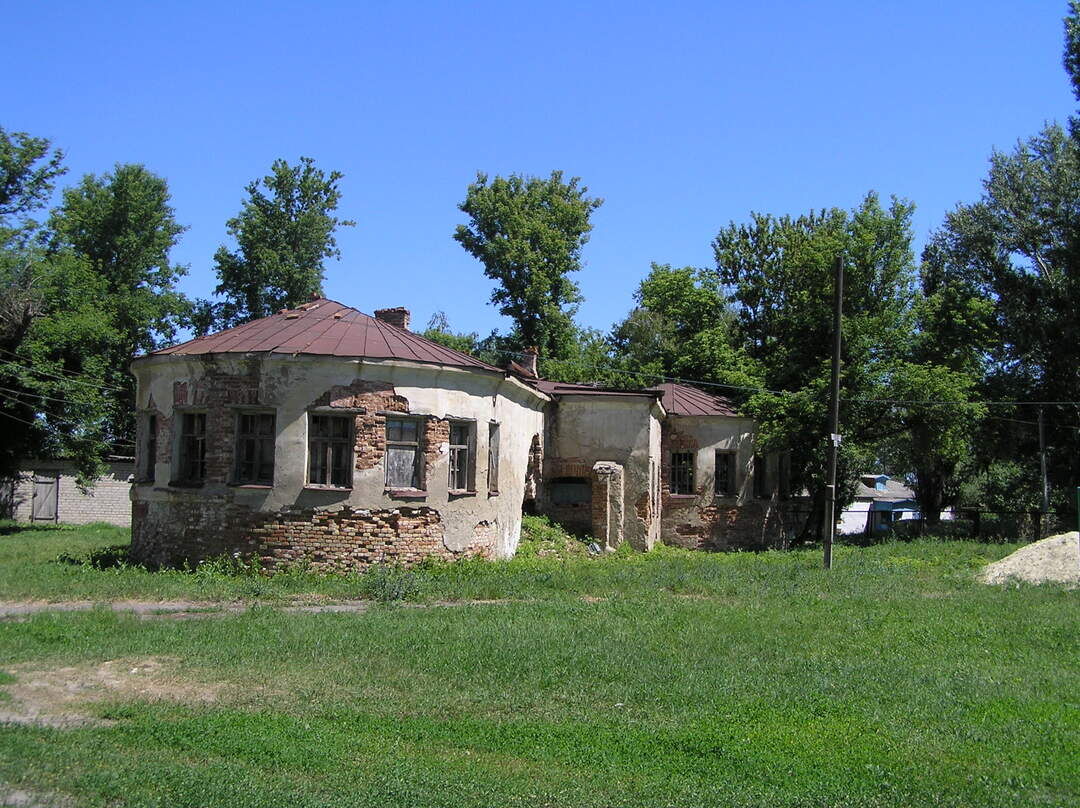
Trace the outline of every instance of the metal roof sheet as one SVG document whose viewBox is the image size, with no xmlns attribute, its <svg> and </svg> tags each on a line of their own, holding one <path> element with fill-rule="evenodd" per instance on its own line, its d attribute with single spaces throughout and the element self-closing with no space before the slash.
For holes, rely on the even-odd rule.
<svg viewBox="0 0 1080 808">
<path fill-rule="evenodd" d="M 466 354 L 449 348 L 332 300 L 321 298 L 292 310 L 288 310 L 226 330 L 153 352 L 150 356 L 232 353 L 265 353 L 314 355 L 377 359 L 396 359 L 457 367 L 481 369 L 503 373 L 502 369 L 487 364 Z"/>
<path fill-rule="evenodd" d="M 603 396 L 645 397 L 660 398 L 659 394 L 656 390 L 644 389 L 605 388 L 592 385 L 556 382 L 543 379 L 539 379 L 534 382 L 535 387 L 541 391 L 550 395 L 580 395 Z"/>
<path fill-rule="evenodd" d="M 730 400 L 723 396 L 707 393 L 685 384 L 667 382 L 650 389 L 662 392 L 662 405 L 669 414 L 680 416 L 715 416 L 740 417 Z"/>
</svg>

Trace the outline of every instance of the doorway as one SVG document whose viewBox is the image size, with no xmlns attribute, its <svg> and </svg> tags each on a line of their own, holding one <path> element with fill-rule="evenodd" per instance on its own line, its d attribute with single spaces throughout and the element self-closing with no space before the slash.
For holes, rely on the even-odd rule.
<svg viewBox="0 0 1080 808">
<path fill-rule="evenodd" d="M 37 472 L 34 476 L 33 496 L 31 514 L 32 521 L 58 521 L 58 506 L 59 472 Z"/>
</svg>

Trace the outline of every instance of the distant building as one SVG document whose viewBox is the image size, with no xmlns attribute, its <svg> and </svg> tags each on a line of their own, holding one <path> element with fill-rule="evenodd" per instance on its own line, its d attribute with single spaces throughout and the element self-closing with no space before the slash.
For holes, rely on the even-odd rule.
<svg viewBox="0 0 1080 808">
<path fill-rule="evenodd" d="M 15 479 L 0 481 L 0 515 L 26 522 L 85 524 L 95 522 L 104 522 L 120 526 L 129 526 L 131 522 L 131 508 L 130 491 L 135 472 L 134 458 L 113 456 L 107 459 L 105 474 L 85 492 L 78 488 L 73 463 L 65 460 L 39 461 L 28 461 Z"/>
<path fill-rule="evenodd" d="M 921 517 L 914 492 L 907 486 L 882 474 L 865 474 L 860 476 L 854 501 L 842 512 L 839 527 L 840 533 L 849 535 L 862 533 L 871 534 L 887 529 L 895 523 L 902 520 L 917 519 Z"/>
</svg>

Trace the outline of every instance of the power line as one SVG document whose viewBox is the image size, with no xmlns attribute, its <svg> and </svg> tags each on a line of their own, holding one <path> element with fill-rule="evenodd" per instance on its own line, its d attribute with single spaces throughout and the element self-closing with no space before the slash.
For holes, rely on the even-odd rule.
<svg viewBox="0 0 1080 808">
<path fill-rule="evenodd" d="M 845 397 L 841 396 L 842 401 L 852 403 L 874 403 L 913 406 L 963 406 L 976 405 L 999 406 L 1080 406 L 1080 401 L 970 400 L 966 401 L 944 400 L 925 400 Z M 636 377 L 688 384 L 699 386 L 753 392 L 764 392 L 776 395 L 796 395 L 797 392 L 770 389 L 762 386 L 741 386 L 702 380 L 677 377 L 660 374 L 636 372 L 622 368 L 594 364 L 586 366 L 593 370 L 617 373 Z M 524 353 L 506 350 L 500 352 L 510 356 L 525 357 Z"/>
<path fill-rule="evenodd" d="M 0 386 L 0 392 L 6 393 L 20 401 L 19 397 L 39 399 L 57 402 L 71 406 L 89 406 L 95 402 L 75 402 L 68 399 L 59 398 L 43 394 L 28 390 L 22 391 L 14 390 Z"/>
<path fill-rule="evenodd" d="M 39 374 L 63 381 L 115 392 L 126 392 L 124 389 L 109 385 L 105 385 L 85 380 L 92 378 L 87 374 L 60 368 L 71 376 L 64 376 L 10 360 L 0 359 L 0 364 Z M 27 362 L 25 358 L 0 348 L 0 352 Z"/>
</svg>

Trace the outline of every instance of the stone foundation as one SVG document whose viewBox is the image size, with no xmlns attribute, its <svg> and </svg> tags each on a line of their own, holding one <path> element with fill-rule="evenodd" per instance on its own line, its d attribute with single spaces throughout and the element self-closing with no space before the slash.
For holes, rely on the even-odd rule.
<svg viewBox="0 0 1080 808">
<path fill-rule="evenodd" d="M 280 513 L 254 512 L 223 500 L 203 499 L 165 504 L 134 503 L 131 554 L 135 561 L 153 566 L 176 566 L 226 555 L 258 559 L 263 567 L 271 570 L 305 563 L 318 572 L 360 571 L 373 564 L 413 564 L 431 557 L 447 560 L 463 557 L 491 557 L 498 532 L 493 523 L 482 521 L 476 525 L 475 539 L 459 552 L 448 549 L 444 542 L 444 525 L 439 511 L 428 507 L 357 510 L 346 508 L 335 511 L 291 510 Z"/>
</svg>

